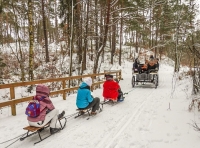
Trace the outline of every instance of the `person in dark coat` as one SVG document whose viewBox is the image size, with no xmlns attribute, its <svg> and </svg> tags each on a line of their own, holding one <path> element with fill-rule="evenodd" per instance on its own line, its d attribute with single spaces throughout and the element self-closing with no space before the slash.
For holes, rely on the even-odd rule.
<svg viewBox="0 0 200 148">
<path fill-rule="evenodd" d="M 150 55 L 150 56 L 147 67 L 149 67 L 147 69 L 149 73 L 151 70 L 156 68 L 156 62 L 157 62 L 153 56 L 154 55 Z"/>
<path fill-rule="evenodd" d="M 136 58 L 133 64 L 133 71 L 136 72 L 140 72 L 141 71 L 140 62 L 138 58 Z"/>
</svg>

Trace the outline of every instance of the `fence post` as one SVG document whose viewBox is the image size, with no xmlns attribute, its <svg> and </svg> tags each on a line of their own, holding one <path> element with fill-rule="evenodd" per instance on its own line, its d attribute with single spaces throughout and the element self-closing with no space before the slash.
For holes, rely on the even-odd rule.
<svg viewBox="0 0 200 148">
<path fill-rule="evenodd" d="M 120 81 L 122 78 L 121 74 L 121 70 L 120 69 L 119 76 Z"/>
<path fill-rule="evenodd" d="M 62 82 L 62 89 L 65 89 L 66 87 L 66 81 L 64 79 Z M 66 100 L 66 92 L 64 90 L 63 95 L 63 100 Z"/>
<path fill-rule="evenodd" d="M 93 76 L 91 76 L 92 80 L 91 90 L 93 93 L 94 88 L 92 87 L 94 87 L 93 82 L 94 84 Z"/>
<path fill-rule="evenodd" d="M 13 102 L 11 106 L 11 111 L 13 116 L 16 116 L 16 104 Z M 15 99 L 15 92 L 14 87 L 10 87 L 10 94 L 11 100 Z"/>
</svg>

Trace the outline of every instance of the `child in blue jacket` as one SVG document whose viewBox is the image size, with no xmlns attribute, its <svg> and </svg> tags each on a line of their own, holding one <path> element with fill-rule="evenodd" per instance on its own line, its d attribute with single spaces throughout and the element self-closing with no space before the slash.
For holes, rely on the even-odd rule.
<svg viewBox="0 0 200 148">
<path fill-rule="evenodd" d="M 100 99 L 97 97 L 93 98 L 93 96 L 91 94 L 90 88 L 92 84 L 92 80 L 89 76 L 88 78 L 84 78 L 82 83 L 81 83 L 77 93 L 76 104 L 76 106 L 80 109 L 87 109 L 92 107 L 92 111 L 91 114 L 94 115 L 95 115 L 97 110 L 99 110 Z"/>
</svg>

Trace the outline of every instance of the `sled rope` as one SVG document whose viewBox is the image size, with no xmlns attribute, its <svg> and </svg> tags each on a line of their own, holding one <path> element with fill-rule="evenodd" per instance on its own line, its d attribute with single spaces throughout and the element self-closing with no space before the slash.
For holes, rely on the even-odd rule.
<svg viewBox="0 0 200 148">
<path fill-rule="evenodd" d="M 129 91 L 122 94 L 125 95 L 129 93 L 135 89 L 135 88 L 134 88 Z"/>
<path fill-rule="evenodd" d="M 68 119 L 76 115 L 77 113 L 78 115 L 77 111 L 76 113 L 71 114 L 63 117 L 67 118 L 65 119 Z"/>
<path fill-rule="evenodd" d="M 25 134 L 20 135 L 6 141 L 0 143 L 1 144 L 3 144 L 13 140 L 17 138 L 25 135 L 27 133 L 23 133 Z"/>
<path fill-rule="evenodd" d="M 19 140 L 21 139 L 18 139 L 16 140 L 4 148 L 7 148 L 18 141 Z"/>
</svg>

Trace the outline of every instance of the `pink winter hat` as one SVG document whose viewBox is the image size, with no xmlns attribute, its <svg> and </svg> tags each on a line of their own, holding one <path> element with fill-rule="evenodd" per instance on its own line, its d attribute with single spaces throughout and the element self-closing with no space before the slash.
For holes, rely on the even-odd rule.
<svg viewBox="0 0 200 148">
<path fill-rule="evenodd" d="M 44 96 L 48 97 L 50 92 L 48 87 L 42 84 L 38 84 L 36 88 L 36 95 L 43 96 Z"/>
<path fill-rule="evenodd" d="M 92 79 L 89 77 L 87 77 L 83 79 L 83 83 L 84 82 L 89 86 L 93 85 L 92 84 Z"/>
</svg>

